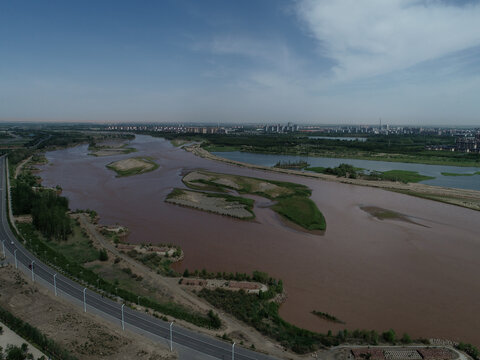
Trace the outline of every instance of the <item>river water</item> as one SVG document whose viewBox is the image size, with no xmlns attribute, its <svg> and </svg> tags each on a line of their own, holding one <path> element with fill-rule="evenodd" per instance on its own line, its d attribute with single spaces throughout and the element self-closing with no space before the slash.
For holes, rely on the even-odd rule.
<svg viewBox="0 0 480 360">
<path fill-rule="evenodd" d="M 206 269 L 210 271 L 250 272 L 254 270 L 266 271 L 274 277 L 283 279 L 288 296 L 281 308 L 282 317 L 299 326 L 318 331 L 361 328 L 381 331 L 392 328 L 399 334 L 407 332 L 412 336 L 443 338 L 470 342 L 480 346 L 480 284 L 478 277 L 480 266 L 480 212 L 382 190 L 243 168 L 199 158 L 158 138 L 139 136 L 130 145 L 138 149 L 137 153 L 107 157 L 92 157 L 87 155 L 87 145 L 47 153 L 48 165 L 42 166 L 41 175 L 45 186 L 61 185 L 70 202 L 70 208 L 94 208 L 101 216 L 101 224 L 125 224 L 131 231 L 129 241 L 137 243 L 172 243 L 180 245 L 185 252 L 185 258 L 176 269 Z M 164 199 L 173 187 L 182 187 L 182 172 L 198 168 L 220 172 L 302 183 L 313 189 L 312 198 L 326 217 L 327 231 L 322 237 L 287 228 L 270 208 L 257 207 L 255 221 L 242 221 L 165 203 Z M 156 171 L 132 177 L 118 178 L 104 165 L 116 160 L 134 156 L 151 156 L 161 165 Z M 363 205 L 387 208 L 409 216 L 418 224 L 389 220 L 376 220 L 359 208 Z M 327 312 L 346 322 L 343 326 L 332 324 L 311 314 L 312 310 Z"/>
<path fill-rule="evenodd" d="M 278 161 L 287 162 L 295 162 L 301 160 L 308 162 L 310 167 L 336 167 L 342 163 L 346 163 L 362 169 L 378 171 L 399 170 L 415 171 L 423 175 L 434 177 L 434 179 L 423 181 L 421 183 L 432 185 L 455 188 L 465 189 L 480 190 L 480 175 L 468 176 L 445 176 L 440 173 L 444 172 L 466 174 L 472 174 L 480 170 L 480 167 L 461 167 L 437 165 L 430 165 L 409 163 L 363 160 L 343 158 L 331 158 L 285 155 L 263 154 L 235 151 L 233 152 L 213 152 L 215 155 L 233 160 L 257 165 L 270 166 L 274 166 Z"/>
</svg>

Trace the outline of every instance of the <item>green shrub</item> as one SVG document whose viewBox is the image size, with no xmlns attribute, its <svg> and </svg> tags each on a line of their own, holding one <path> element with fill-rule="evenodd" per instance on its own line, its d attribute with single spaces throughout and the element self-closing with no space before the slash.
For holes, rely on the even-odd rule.
<svg viewBox="0 0 480 360">
<path fill-rule="evenodd" d="M 108 254 L 106 250 L 105 249 L 101 249 L 99 252 L 99 260 L 102 261 L 107 261 L 108 259 Z"/>
</svg>

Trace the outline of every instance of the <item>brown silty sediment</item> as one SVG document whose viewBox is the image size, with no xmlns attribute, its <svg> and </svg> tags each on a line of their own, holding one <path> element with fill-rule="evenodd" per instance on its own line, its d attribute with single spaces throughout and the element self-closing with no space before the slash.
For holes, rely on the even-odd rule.
<svg viewBox="0 0 480 360">
<path fill-rule="evenodd" d="M 363 187 L 229 165 L 201 158 L 173 146 L 165 140 L 139 137 L 130 145 L 138 149 L 137 156 L 152 156 L 160 165 L 159 170 L 129 178 L 118 178 L 105 168 L 106 163 L 125 157 L 95 158 L 86 156 L 86 146 L 47 153 L 51 165 L 44 166 L 41 175 L 46 186 L 59 184 L 70 201 L 70 208 L 95 208 L 104 224 L 120 223 L 130 229 L 129 242 L 172 243 L 181 246 L 185 253 L 185 259 L 177 266 L 177 270 L 205 268 L 209 271 L 248 272 L 255 270 L 265 271 L 275 278 L 282 278 L 289 297 L 281 308 L 281 315 L 293 324 L 319 331 L 362 328 L 381 331 L 392 328 L 399 334 L 406 332 L 415 337 L 446 338 L 480 344 L 480 322 L 477 316 L 480 299 L 478 272 L 480 265 L 480 240 L 478 235 L 480 212 L 369 187 Z M 163 201 L 174 187 L 184 188 L 181 174 L 199 168 L 211 171 L 301 183 L 312 188 L 312 199 L 325 216 L 328 230 L 321 236 L 300 232 L 285 226 L 270 208 L 255 207 L 256 222 L 246 222 L 173 205 Z M 376 219 L 360 209 L 359 205 L 388 209 L 407 216 L 423 226 L 400 221 Z M 332 324 L 311 314 L 312 310 L 330 313 L 345 321 L 345 325 Z"/>
</svg>

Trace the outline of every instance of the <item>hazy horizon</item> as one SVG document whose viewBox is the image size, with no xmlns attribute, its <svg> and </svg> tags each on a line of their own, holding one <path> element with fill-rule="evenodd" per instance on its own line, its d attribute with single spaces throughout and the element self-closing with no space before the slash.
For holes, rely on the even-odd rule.
<svg viewBox="0 0 480 360">
<path fill-rule="evenodd" d="M 187 123 L 286 123 L 328 125 L 375 125 L 381 117 L 383 124 L 413 126 L 480 126 L 480 101 L 480 0 L 369 0 L 267 0 L 234 2 L 220 1 L 169 0 L 160 2 L 148 1 L 140 3 L 123 1 L 45 2 L 32 1 L 4 3 L 0 15 L 0 43 L 3 50 L 0 60 L 0 121 L 4 122 Z"/>
</svg>

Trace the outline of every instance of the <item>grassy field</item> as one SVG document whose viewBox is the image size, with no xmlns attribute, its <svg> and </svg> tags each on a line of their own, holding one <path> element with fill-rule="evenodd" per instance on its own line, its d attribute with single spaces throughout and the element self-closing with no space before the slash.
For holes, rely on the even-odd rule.
<svg viewBox="0 0 480 360">
<path fill-rule="evenodd" d="M 407 183 L 414 183 L 426 180 L 434 179 L 434 177 L 431 177 L 419 174 L 419 173 L 414 171 L 396 170 L 384 171 L 386 172 L 373 171 L 369 174 L 365 173 L 364 169 L 360 168 L 356 168 L 350 165 L 346 164 L 340 164 L 337 168 L 313 167 L 309 167 L 304 170 L 312 171 L 317 173 L 330 174 L 345 177 L 345 173 L 341 173 L 337 171 L 343 166 L 351 168 L 349 176 L 351 176 L 353 172 L 354 178 L 363 178 L 369 180 L 376 180 L 397 181 Z"/>
<path fill-rule="evenodd" d="M 308 167 L 306 168 L 305 169 L 305 170 L 314 172 L 319 173 L 324 173 L 324 172 L 326 169 L 326 167 Z"/>
<path fill-rule="evenodd" d="M 325 230 L 326 226 L 325 218 L 319 210 L 313 201 L 306 197 L 296 196 L 279 199 L 277 203 L 273 205 L 272 209 L 294 223 L 308 230 Z"/>
<path fill-rule="evenodd" d="M 148 157 L 135 157 L 131 158 L 117 161 L 111 163 L 106 166 L 107 168 L 116 172 L 118 177 L 123 177 L 137 175 L 156 170 L 159 166 L 152 158 Z"/>
<path fill-rule="evenodd" d="M 325 230 L 326 224 L 324 217 L 314 202 L 310 200 L 311 190 L 307 187 L 303 185 L 289 182 L 284 182 L 227 174 L 222 174 L 205 171 L 194 171 L 184 176 L 183 181 L 187 186 L 196 189 L 223 192 L 230 190 L 234 190 L 239 193 L 259 195 L 278 202 L 271 208 L 285 218 L 307 230 Z"/>
<path fill-rule="evenodd" d="M 413 171 L 397 170 L 391 170 L 389 171 L 382 172 L 380 176 L 381 180 L 385 180 L 396 181 L 407 183 L 414 183 L 426 180 L 435 179 L 433 177 L 422 175 L 417 172 Z"/>
<path fill-rule="evenodd" d="M 115 284 L 120 288 L 124 289 L 143 297 L 148 297 L 157 301 L 162 302 L 166 301 L 168 299 L 160 293 L 158 289 L 149 284 L 145 281 L 143 281 L 142 277 L 126 269 L 130 269 L 121 263 L 117 264 L 104 263 L 100 262 L 86 264 L 86 268 L 90 269 L 104 279 Z"/>
<path fill-rule="evenodd" d="M 171 267 L 172 261 L 170 258 L 167 258 L 154 253 L 143 254 L 135 250 L 131 250 L 127 252 L 128 256 L 142 263 L 151 269 L 157 272 L 160 271 L 160 273 L 166 276 L 178 276 L 179 274 L 175 273 Z M 180 256 L 181 252 L 180 248 L 177 248 L 176 252 L 173 256 L 178 258 Z"/>
<path fill-rule="evenodd" d="M 72 233 L 66 241 L 51 240 L 46 243 L 50 246 L 64 255 L 68 260 L 83 263 L 84 263 L 100 259 L 98 250 L 93 247 L 93 243 L 83 232 L 79 225 L 72 221 Z"/>
</svg>

